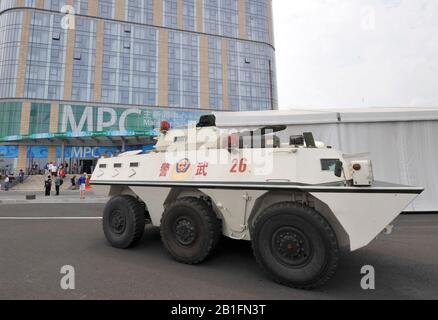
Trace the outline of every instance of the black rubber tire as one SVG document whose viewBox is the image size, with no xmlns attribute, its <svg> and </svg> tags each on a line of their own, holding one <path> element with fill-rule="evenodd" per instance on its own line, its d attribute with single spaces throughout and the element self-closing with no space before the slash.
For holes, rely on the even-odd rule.
<svg viewBox="0 0 438 320">
<path fill-rule="evenodd" d="M 176 261 L 187 264 L 199 264 L 206 260 L 211 253 L 215 248 L 221 235 L 221 224 L 214 212 L 205 201 L 192 197 L 184 197 L 176 200 L 167 206 L 161 220 L 161 227 L 160 231 L 163 244 L 169 253 Z M 193 229 L 187 244 L 181 242 L 176 230 L 179 221 L 190 222 L 189 227 Z"/>
<path fill-rule="evenodd" d="M 103 231 L 108 242 L 115 248 L 126 249 L 135 246 L 142 238 L 145 228 L 145 215 L 144 208 L 138 200 L 131 196 L 125 195 L 113 197 L 104 208 L 103 219 Z M 112 226 L 115 216 L 119 216 L 124 221 L 123 224 L 118 231 Z"/>
<path fill-rule="evenodd" d="M 339 257 L 339 249 L 335 233 L 327 221 L 314 209 L 295 202 L 282 202 L 273 205 L 264 210 L 256 219 L 251 233 L 253 250 L 257 261 L 266 274 L 276 282 L 291 287 L 310 290 L 321 286 L 331 278 L 337 268 Z"/>
</svg>

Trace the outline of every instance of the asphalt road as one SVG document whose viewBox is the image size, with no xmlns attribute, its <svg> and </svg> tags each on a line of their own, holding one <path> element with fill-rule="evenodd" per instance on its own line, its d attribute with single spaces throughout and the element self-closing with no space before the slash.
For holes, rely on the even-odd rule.
<svg viewBox="0 0 438 320">
<path fill-rule="evenodd" d="M 332 280 L 322 288 L 312 291 L 302 291 L 280 286 L 267 279 L 257 266 L 249 243 L 222 239 L 218 249 L 208 261 L 199 266 L 186 266 L 173 261 L 166 253 L 161 243 L 158 230 L 154 228 L 147 228 L 142 242 L 138 247 L 128 250 L 114 249 L 106 243 L 101 228 L 101 219 L 35 220 L 6 220 L 1 217 L 99 217 L 103 208 L 102 204 L 42 204 L 38 205 L 0 205 L 0 299 L 263 299 L 438 299 L 438 215 L 419 215 L 401 216 L 396 222 L 393 234 L 389 236 L 380 236 L 368 247 L 342 256 L 338 271 Z M 360 286 L 361 275 L 360 270 L 363 265 L 373 265 L 376 273 L 376 289 L 371 291 L 362 290 Z M 71 265 L 75 268 L 76 290 L 62 291 L 60 284 L 61 277 L 60 268 L 65 265 Z"/>
</svg>

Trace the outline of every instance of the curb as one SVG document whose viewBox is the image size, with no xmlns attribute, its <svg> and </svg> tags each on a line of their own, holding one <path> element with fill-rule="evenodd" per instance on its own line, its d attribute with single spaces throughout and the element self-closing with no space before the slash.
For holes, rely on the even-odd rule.
<svg viewBox="0 0 438 320">
<path fill-rule="evenodd" d="M 16 199 L 0 200 L 0 206 L 3 205 L 26 204 L 104 204 L 110 199 L 108 198 L 103 198 L 101 199 L 48 199 L 26 200 Z"/>
</svg>

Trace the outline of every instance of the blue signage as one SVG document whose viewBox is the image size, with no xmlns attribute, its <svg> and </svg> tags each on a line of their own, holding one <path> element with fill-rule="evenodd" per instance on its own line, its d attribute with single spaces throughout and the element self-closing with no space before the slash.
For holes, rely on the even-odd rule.
<svg viewBox="0 0 438 320">
<path fill-rule="evenodd" d="M 48 157 L 48 147 L 46 146 L 29 146 L 28 149 L 27 158 L 30 159 L 47 159 Z"/>
<path fill-rule="evenodd" d="M 65 147 L 64 154 L 64 159 L 97 159 L 104 155 L 111 157 L 120 154 L 122 151 L 121 147 Z M 27 150 L 27 159 L 48 159 L 48 146 L 29 146 Z M 18 158 L 19 152 L 19 146 L 0 146 L 0 159 L 11 159 Z M 156 147 L 153 145 L 137 145 L 133 146 L 127 146 L 126 151 L 142 150 L 145 152 L 153 150 Z M 61 147 L 57 147 L 56 156 L 59 160 L 61 157 Z"/>
<path fill-rule="evenodd" d="M 19 153 L 19 147 L 17 146 L 0 146 L 0 159 L 3 158 L 9 159 L 13 158 L 17 158 Z"/>
<path fill-rule="evenodd" d="M 101 146 L 97 147 L 64 147 L 64 159 L 97 159 L 105 155 L 105 156 L 112 157 L 122 153 L 122 146 L 108 147 L 104 147 Z M 125 151 L 131 151 L 138 150 L 149 151 L 154 149 L 154 145 L 139 145 L 135 146 L 127 146 Z M 61 148 L 57 147 L 56 155 L 58 159 L 62 157 L 61 152 Z"/>
</svg>

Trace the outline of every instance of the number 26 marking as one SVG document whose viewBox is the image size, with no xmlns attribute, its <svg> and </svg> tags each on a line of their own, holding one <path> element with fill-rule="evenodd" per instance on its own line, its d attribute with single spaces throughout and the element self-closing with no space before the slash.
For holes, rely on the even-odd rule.
<svg viewBox="0 0 438 320">
<path fill-rule="evenodd" d="M 237 172 L 243 173 L 247 171 L 247 159 L 243 158 L 239 161 L 238 159 L 234 159 L 232 163 L 232 166 L 230 170 L 230 173 L 239 173 Z"/>
</svg>

